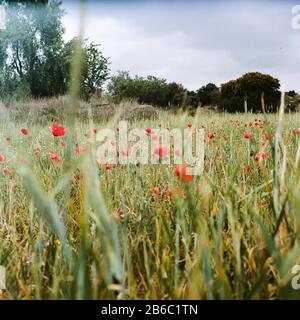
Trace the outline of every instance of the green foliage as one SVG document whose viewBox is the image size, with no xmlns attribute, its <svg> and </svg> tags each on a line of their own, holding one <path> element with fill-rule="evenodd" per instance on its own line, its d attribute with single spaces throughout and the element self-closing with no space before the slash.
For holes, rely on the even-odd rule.
<svg viewBox="0 0 300 320">
<path fill-rule="evenodd" d="M 161 79 L 153 76 L 141 77 L 136 76 L 133 78 L 130 77 L 129 72 L 125 71 L 120 71 L 117 75 L 112 77 L 108 85 L 108 92 L 113 98 L 115 102 L 119 102 L 125 99 L 133 99 L 143 104 L 148 104 L 165 107 L 170 106 L 182 106 L 186 100 L 186 89 L 180 84 L 174 82 L 168 84 L 165 79 Z"/>
<path fill-rule="evenodd" d="M 201 106 L 209 106 L 216 105 L 219 103 L 220 99 L 220 91 L 218 87 L 214 84 L 212 83 L 210 83 L 206 85 L 201 87 L 197 92 L 199 102 Z"/>
<path fill-rule="evenodd" d="M 180 107 L 185 105 L 187 101 L 187 91 L 183 86 L 182 84 L 179 84 L 175 82 L 173 82 L 168 84 L 168 92 L 169 90 L 168 98 L 169 104 L 172 106 Z"/>
<path fill-rule="evenodd" d="M 102 88 L 109 75 L 109 70 L 108 65 L 109 63 L 108 58 L 105 58 L 102 53 L 99 49 L 99 45 L 93 44 L 95 43 L 91 43 L 85 46 L 84 49 L 83 67 L 82 74 L 82 94 L 84 98 L 87 98 L 99 91 L 101 91 Z"/>
<path fill-rule="evenodd" d="M 82 67 L 80 86 L 80 90 L 81 96 L 84 100 L 88 100 L 91 95 L 97 92 L 101 92 L 103 86 L 105 82 L 108 78 L 109 72 L 108 63 L 109 65 L 108 58 L 104 57 L 102 53 L 99 49 L 99 45 L 97 45 L 92 42 L 89 44 L 83 43 L 82 50 L 83 50 Z M 64 48 L 64 62 L 66 78 L 65 82 L 66 84 L 70 83 L 70 71 L 72 58 L 75 52 L 78 39 L 74 38 L 67 43 Z"/>
<path fill-rule="evenodd" d="M 55 96 L 65 94 L 69 87 L 71 62 L 73 58 L 75 38 L 65 45 L 63 39 L 64 29 L 61 22 L 63 12 L 58 1 L 19 2 L 9 3 L 5 5 L 7 18 L 5 30 L 0 31 L 0 97 L 4 97 L 14 96 L 14 98 L 21 98 L 30 95 L 34 97 L 40 97 Z M 97 90 L 101 90 L 104 82 L 108 76 L 108 59 L 104 57 L 96 45 L 92 43 L 88 45 L 86 43 L 84 47 L 83 71 L 81 85 L 81 95 L 86 99 Z"/>
<path fill-rule="evenodd" d="M 255 72 L 243 74 L 243 76 L 235 80 L 229 81 L 221 86 L 221 100 L 220 109 L 230 112 L 245 112 L 245 105 L 247 106 L 247 110 L 255 112 L 268 111 L 272 112 L 278 109 L 280 102 L 280 94 L 279 92 L 280 84 L 279 80 L 269 75 Z"/>
<path fill-rule="evenodd" d="M 168 86 L 165 80 L 150 76 L 146 78 L 136 76 L 133 78 L 130 77 L 129 72 L 125 71 L 120 71 L 117 75 L 112 77 L 108 86 L 108 91 L 112 96 L 115 102 L 119 102 L 124 99 L 134 99 L 141 103 L 157 105 L 162 106 L 166 106 L 168 98 Z"/>
</svg>

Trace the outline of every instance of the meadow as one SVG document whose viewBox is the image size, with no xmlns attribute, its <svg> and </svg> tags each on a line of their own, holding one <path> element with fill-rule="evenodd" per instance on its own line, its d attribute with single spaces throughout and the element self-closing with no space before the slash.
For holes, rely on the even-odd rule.
<svg viewBox="0 0 300 320">
<path fill-rule="evenodd" d="M 293 265 L 300 264 L 300 131 L 300 114 L 227 114 L 212 112 L 199 112 L 192 116 L 186 113 L 174 113 L 159 110 L 158 119 L 133 121 L 129 125 L 135 128 L 205 128 L 205 157 L 203 174 L 187 181 L 177 174 L 175 165 L 99 165 L 95 158 L 97 146 L 96 132 L 104 127 L 117 129 L 116 117 L 106 121 L 71 117 L 64 122 L 56 123 L 65 127 L 65 132 L 53 133 L 52 122 L 34 123 L 28 114 L 19 119 L 14 119 L 8 114 L 0 120 L 0 265 L 6 268 L 6 290 L 0 291 L 0 299 L 272 299 L 295 299 L 300 297 L 300 292 L 291 287 Z"/>
</svg>

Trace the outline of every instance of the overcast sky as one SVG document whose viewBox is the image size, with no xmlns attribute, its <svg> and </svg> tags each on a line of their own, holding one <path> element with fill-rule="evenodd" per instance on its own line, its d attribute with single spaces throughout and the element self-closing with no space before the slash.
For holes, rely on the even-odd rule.
<svg viewBox="0 0 300 320">
<path fill-rule="evenodd" d="M 293 17 L 292 9 L 299 1 L 266 1 L 186 1 L 182 0 L 148 1 L 137 0 L 125 1 L 88 1 L 86 2 L 85 17 L 85 36 L 96 43 L 101 44 L 104 55 L 110 57 L 111 64 L 110 68 L 113 74 L 120 70 L 128 70 L 132 76 L 136 74 L 143 76 L 153 75 L 181 83 L 189 89 L 196 89 L 209 82 L 219 84 L 233 79 L 249 71 L 259 71 L 269 73 L 280 79 L 284 90 L 294 89 L 300 92 L 300 30 L 293 29 L 291 23 Z M 63 1 L 63 8 L 67 11 L 63 21 L 66 31 L 65 36 L 67 40 L 78 34 L 79 26 L 79 7 L 77 1 Z"/>
</svg>

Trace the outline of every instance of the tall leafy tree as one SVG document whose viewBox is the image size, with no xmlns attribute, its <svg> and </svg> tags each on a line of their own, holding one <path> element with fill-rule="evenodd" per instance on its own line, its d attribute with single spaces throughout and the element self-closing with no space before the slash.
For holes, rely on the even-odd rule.
<svg viewBox="0 0 300 320">
<path fill-rule="evenodd" d="M 206 106 L 217 105 L 219 102 L 220 95 L 220 91 L 218 87 L 214 84 L 213 83 L 209 83 L 206 85 L 201 87 L 197 92 L 199 104 L 202 106 Z"/>
<path fill-rule="evenodd" d="M 270 75 L 257 72 L 250 72 L 235 80 L 229 81 L 221 86 L 221 100 L 220 109 L 231 112 L 244 112 L 246 105 L 248 111 L 258 112 L 265 111 L 275 111 L 278 109 L 280 102 L 280 81 Z"/>
<path fill-rule="evenodd" d="M 51 91 L 57 79 L 60 75 L 56 67 L 61 65 L 58 56 L 63 48 L 63 41 L 62 36 L 64 31 L 61 22 L 61 17 L 63 13 L 60 7 L 60 2 L 54 1 L 31 1 L 21 2 L 17 1 L 11 2 L 11 1 L 4 4 L 6 12 L 6 28 L 1 34 L 1 41 L 4 46 L 4 50 L 7 55 L 5 58 L 5 66 L 3 72 L 6 76 L 6 82 L 7 88 L 12 90 L 16 87 L 23 87 L 27 86 L 31 94 L 35 96 L 44 96 L 51 95 Z M 12 86 L 11 82 L 15 83 Z"/>
<path fill-rule="evenodd" d="M 64 30 L 61 20 L 64 13 L 61 7 L 61 2 L 56 0 L 50 0 L 48 1 L 15 1 L 5 2 L 6 18 L 6 29 L 1 31 L 0 36 L 0 95 L 31 95 L 35 97 L 42 97 L 58 95 L 67 93 L 70 81 L 70 73 L 71 63 L 75 49 L 76 38 L 65 44 L 63 38 Z M 92 43 L 88 45 L 85 42 L 83 47 L 84 53 L 81 84 L 81 89 L 82 97 L 87 98 L 92 94 L 101 89 L 108 76 L 108 59 L 103 56 L 98 46 Z"/>
</svg>

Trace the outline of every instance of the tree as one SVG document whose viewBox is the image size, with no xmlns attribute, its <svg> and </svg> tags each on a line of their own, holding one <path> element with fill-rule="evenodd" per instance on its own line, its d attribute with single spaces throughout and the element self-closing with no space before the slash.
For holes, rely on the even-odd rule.
<svg viewBox="0 0 300 320">
<path fill-rule="evenodd" d="M 218 87 L 214 84 L 212 83 L 210 83 L 206 85 L 201 87 L 197 92 L 199 102 L 201 106 L 209 106 L 216 105 L 219 103 L 220 95 L 220 91 Z"/>
<path fill-rule="evenodd" d="M 4 47 L 4 52 L 2 52 L 2 57 L 5 61 L 5 65 L 2 69 L 2 75 L 5 73 L 7 89 L 15 87 L 28 87 L 33 96 L 42 96 L 49 95 L 48 89 L 52 87 L 49 83 L 54 84 L 59 76 L 55 68 L 61 64 L 57 57 L 63 45 L 62 35 L 64 31 L 60 20 L 63 13 L 60 8 L 60 3 L 55 1 L 42 1 L 32 2 L 28 1 L 26 2 L 9 2 L 5 3 L 6 17 L 6 28 L 1 34 L 1 41 Z M 48 73 L 44 74 L 47 69 Z"/>
<path fill-rule="evenodd" d="M 175 82 L 173 82 L 168 84 L 168 102 L 169 106 L 182 107 L 186 103 L 187 97 L 187 91 L 183 86 L 182 84 L 179 84 Z"/>
<path fill-rule="evenodd" d="M 30 95 L 34 97 L 40 97 L 55 96 L 65 94 L 69 88 L 71 63 L 75 49 L 76 38 L 65 44 L 63 40 L 64 29 L 62 25 L 61 19 L 64 13 L 62 9 L 60 1 L 53 0 L 51 1 L 25 1 L 5 2 L 5 6 L 7 19 L 5 30 L 0 31 L 0 97 L 13 95 L 19 97 Z M 83 62 L 81 86 L 81 94 L 86 100 L 91 95 L 102 88 L 105 80 L 108 78 L 108 59 L 103 56 L 97 45 L 91 43 L 87 45 L 86 41 L 83 45 Z"/>
<path fill-rule="evenodd" d="M 120 71 L 117 75 L 111 77 L 110 81 L 108 85 L 108 91 L 111 96 L 115 102 L 119 102 L 124 99 L 134 99 L 143 104 L 150 104 L 158 106 L 168 106 L 169 91 L 168 86 L 165 79 L 161 79 L 153 76 L 149 76 L 145 78 L 136 76 L 133 78 L 130 77 L 129 72 L 125 71 Z"/>
<path fill-rule="evenodd" d="M 267 74 L 263 74 L 258 72 L 245 73 L 242 77 L 235 80 L 229 81 L 221 86 L 221 100 L 220 109 L 231 112 L 241 112 L 245 111 L 245 106 L 247 106 L 247 110 L 255 112 L 268 111 L 272 112 L 277 110 L 280 104 L 280 91 L 279 93 L 280 84 L 279 80 Z"/>
<path fill-rule="evenodd" d="M 82 57 L 82 67 L 80 89 L 80 94 L 83 99 L 87 100 L 95 93 L 101 91 L 105 82 L 108 78 L 109 74 L 109 69 L 108 67 L 109 63 L 108 58 L 105 58 L 102 53 L 99 49 L 99 45 L 97 45 L 92 42 L 88 45 L 85 41 L 82 45 L 83 54 Z M 63 51 L 63 62 L 65 78 L 64 82 L 67 86 L 70 82 L 70 74 L 71 62 L 77 47 L 77 42 L 79 39 L 75 37 L 66 44 Z"/>
</svg>

